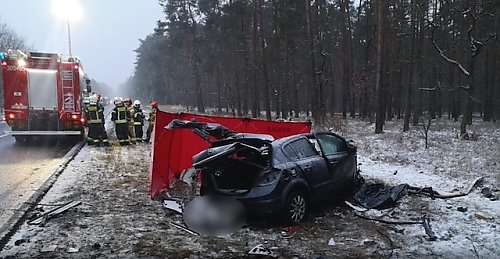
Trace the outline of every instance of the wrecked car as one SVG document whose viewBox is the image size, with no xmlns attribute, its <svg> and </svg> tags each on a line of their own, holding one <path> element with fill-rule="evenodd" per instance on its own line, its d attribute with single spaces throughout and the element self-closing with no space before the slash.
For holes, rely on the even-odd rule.
<svg viewBox="0 0 500 259">
<path fill-rule="evenodd" d="M 201 174 L 201 184 L 200 195 L 207 195 L 212 194 L 230 196 L 242 202 L 251 214 L 264 215 L 276 215 L 288 223 L 294 224 L 305 220 L 308 214 L 311 202 L 321 199 L 333 197 L 352 187 L 359 178 L 357 167 L 357 147 L 337 134 L 329 132 L 323 132 L 308 134 L 301 134 L 275 140 L 270 135 L 237 133 L 230 131 L 219 124 L 213 124 L 174 120 L 166 128 L 170 130 L 181 129 L 189 129 L 210 143 L 210 147 L 193 157 L 193 166 L 197 172 Z"/>
</svg>

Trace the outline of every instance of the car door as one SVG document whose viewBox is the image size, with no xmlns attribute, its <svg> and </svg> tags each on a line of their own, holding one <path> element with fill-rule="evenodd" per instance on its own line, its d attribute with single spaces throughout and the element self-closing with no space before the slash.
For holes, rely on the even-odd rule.
<svg viewBox="0 0 500 259">
<path fill-rule="evenodd" d="M 320 146 L 322 151 L 322 154 L 326 160 L 329 174 L 334 186 L 337 186 L 336 190 L 340 190 L 353 179 L 353 174 L 355 170 L 355 157 L 351 153 L 345 140 L 333 134 L 327 133 L 320 133 L 314 135 Z"/>
<path fill-rule="evenodd" d="M 314 193 L 318 195 L 328 194 L 332 185 L 331 181 L 325 161 L 314 148 L 310 142 L 305 137 L 301 137 L 290 142 L 284 145 L 283 150 L 285 154 L 297 164 L 312 188 Z"/>
</svg>

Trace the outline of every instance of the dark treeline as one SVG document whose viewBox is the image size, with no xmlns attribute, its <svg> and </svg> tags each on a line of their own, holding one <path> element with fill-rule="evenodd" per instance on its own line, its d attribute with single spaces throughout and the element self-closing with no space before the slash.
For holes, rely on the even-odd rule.
<svg viewBox="0 0 500 259">
<path fill-rule="evenodd" d="M 319 123 L 334 113 L 341 113 L 343 118 L 357 116 L 376 121 L 376 132 L 381 132 L 384 121 L 401 118 L 405 130 L 419 122 L 423 116 L 434 118 L 444 116 L 457 121 L 462 115 L 462 131 L 471 123 L 472 113 L 480 113 L 484 121 L 500 119 L 500 0 L 380 0 L 376 1 L 314 0 L 159 0 L 165 14 L 165 20 L 159 22 L 153 33 L 139 43 L 135 74 L 128 80 L 127 85 L 131 91 L 145 99 L 155 99 L 165 104 L 180 104 L 205 112 L 206 107 L 214 107 L 220 112 L 228 112 L 240 116 L 264 117 L 269 120 L 278 117 L 295 117 L 305 112 Z"/>
</svg>

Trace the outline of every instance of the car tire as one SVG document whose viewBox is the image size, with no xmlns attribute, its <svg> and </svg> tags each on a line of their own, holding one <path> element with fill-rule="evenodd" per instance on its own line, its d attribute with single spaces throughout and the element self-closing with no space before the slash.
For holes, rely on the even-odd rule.
<svg viewBox="0 0 500 259">
<path fill-rule="evenodd" d="M 294 225 L 306 220 L 308 215 L 308 211 L 309 201 L 308 197 L 303 190 L 296 190 L 291 192 L 287 197 L 283 210 L 283 218 L 287 224 Z"/>
<path fill-rule="evenodd" d="M 365 181 L 363 177 L 361 176 L 360 171 L 361 170 L 356 170 L 355 174 L 354 172 L 353 183 L 353 187 L 357 188 L 358 187 L 362 186 L 363 185 Z"/>
</svg>

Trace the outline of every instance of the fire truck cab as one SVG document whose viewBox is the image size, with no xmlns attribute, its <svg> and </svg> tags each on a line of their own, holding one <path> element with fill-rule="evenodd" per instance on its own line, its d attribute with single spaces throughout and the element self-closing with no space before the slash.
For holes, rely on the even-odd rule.
<svg viewBox="0 0 500 259">
<path fill-rule="evenodd" d="M 75 57 L 64 59 L 59 55 L 54 53 L 30 52 L 28 55 L 19 50 L 10 50 L 6 52 L 0 52 L 0 64 L 3 84 L 5 120 L 12 129 L 7 134 L 13 135 L 17 141 L 26 142 L 31 136 L 64 135 L 74 135 L 83 137 L 85 121 L 83 114 L 83 106 L 82 97 L 86 91 L 83 86 L 86 80 L 79 59 Z"/>
</svg>

